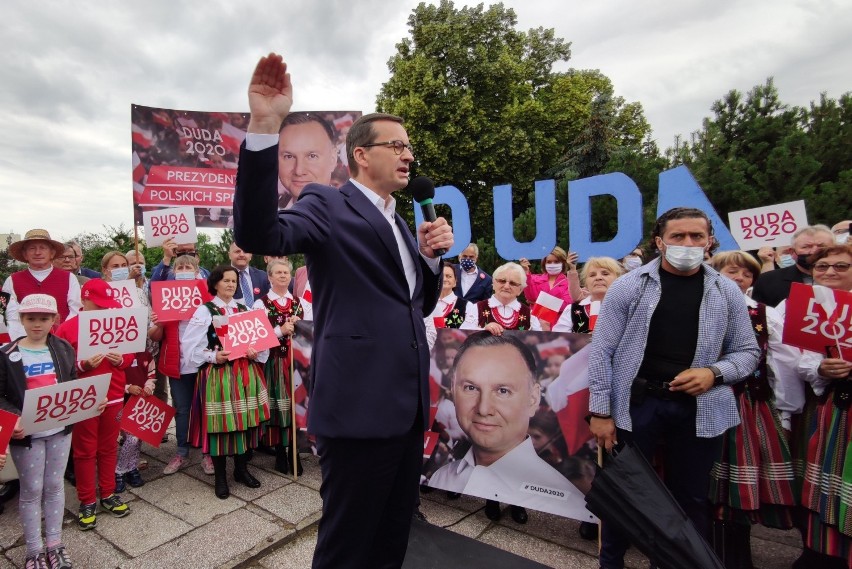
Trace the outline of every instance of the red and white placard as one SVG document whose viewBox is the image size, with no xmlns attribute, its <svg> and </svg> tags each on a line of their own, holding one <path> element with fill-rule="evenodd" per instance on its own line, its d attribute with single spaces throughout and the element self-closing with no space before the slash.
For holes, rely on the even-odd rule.
<svg viewBox="0 0 852 569">
<path fill-rule="evenodd" d="M 245 356 L 249 347 L 258 351 L 279 346 L 279 341 L 264 311 L 260 310 L 252 310 L 230 315 L 228 319 L 228 332 L 222 339 L 223 349 L 230 352 L 229 361 Z"/>
<path fill-rule="evenodd" d="M 793 233 L 808 225 L 804 200 L 790 202 L 729 213 L 729 222 L 731 233 L 742 250 L 752 250 L 768 245 L 775 247 L 791 244 Z"/>
<path fill-rule="evenodd" d="M 160 446 L 163 437 L 175 413 L 175 409 L 153 396 L 144 397 L 140 396 L 131 396 L 122 411 L 120 426 L 121 430 L 133 435 L 156 448 Z"/>
<path fill-rule="evenodd" d="M 838 356 L 849 361 L 852 357 L 852 293 L 840 290 L 832 290 L 825 287 L 810 286 L 799 283 L 793 283 L 787 300 L 783 333 L 783 343 L 834 357 Z"/>
<path fill-rule="evenodd" d="M 73 424 L 98 415 L 98 406 L 105 399 L 111 379 L 111 374 L 101 374 L 72 381 L 68 381 L 41 388 L 26 390 L 22 409 L 21 424 L 25 434 L 29 435 Z"/>
<path fill-rule="evenodd" d="M 130 308 L 83 311 L 79 313 L 78 360 L 85 360 L 95 355 L 111 352 L 122 354 L 137 353 L 145 350 L 147 333 L 148 313 L 146 308 Z"/>
<path fill-rule="evenodd" d="M 131 308 L 141 306 L 138 290 L 135 281 L 131 280 L 122 280 L 107 283 L 112 290 L 113 298 L 117 300 L 121 303 L 122 308 Z"/>
<path fill-rule="evenodd" d="M 19 418 L 19 416 L 8 411 L 0 410 L 0 454 L 5 454 L 8 444 L 11 439 L 15 426 Z"/>
<path fill-rule="evenodd" d="M 439 440 L 439 433 L 432 431 L 426 431 L 424 434 L 424 442 L 423 457 L 430 457 L 434 451 L 435 448 Z"/>
<path fill-rule="evenodd" d="M 178 244 L 186 244 L 195 243 L 197 238 L 194 207 L 178 207 L 143 212 L 143 220 L 146 242 L 149 247 L 160 245 L 166 240 L 171 238 Z"/>
<path fill-rule="evenodd" d="M 205 280 L 192 280 L 190 281 L 159 281 L 151 282 L 151 289 L 153 310 L 157 316 L 159 322 L 188 320 L 199 306 L 211 300 L 212 296 L 208 292 Z"/>
</svg>

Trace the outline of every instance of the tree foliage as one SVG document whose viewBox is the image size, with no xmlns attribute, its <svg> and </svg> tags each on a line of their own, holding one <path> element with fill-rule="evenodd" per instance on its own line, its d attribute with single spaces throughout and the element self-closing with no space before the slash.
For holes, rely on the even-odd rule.
<svg viewBox="0 0 852 569">
<path fill-rule="evenodd" d="M 444 0 L 438 5 L 420 4 L 408 18 L 409 36 L 396 45 L 397 53 L 387 62 L 392 75 L 377 97 L 377 110 L 403 116 L 416 154 L 415 174 L 431 176 L 438 185 L 452 185 L 460 189 L 470 204 L 474 242 L 482 240 L 486 256 L 493 247 L 493 185 L 512 184 L 515 210 L 519 214 L 531 206 L 533 183 L 565 158 L 588 124 L 593 102 L 598 96 L 612 118 L 613 143 L 639 143 L 650 130 L 638 103 L 628 103 L 613 94 L 612 82 L 598 71 L 554 71 L 554 66 L 570 58 L 570 44 L 554 35 L 553 29 L 536 28 L 525 32 L 516 29 L 517 21 L 514 11 L 501 5 L 456 8 L 452 2 Z"/>
</svg>

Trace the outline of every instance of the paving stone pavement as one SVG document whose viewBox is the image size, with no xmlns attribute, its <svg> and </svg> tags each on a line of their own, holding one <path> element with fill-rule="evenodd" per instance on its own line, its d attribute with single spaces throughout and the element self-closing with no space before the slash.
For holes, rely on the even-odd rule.
<svg viewBox="0 0 852 569">
<path fill-rule="evenodd" d="M 249 467 L 262 484 L 260 489 L 250 489 L 230 480 L 231 498 L 219 501 L 212 490 L 213 477 L 202 473 L 199 454 L 193 450 L 191 464 L 172 476 L 163 476 L 162 469 L 175 451 L 174 436 L 159 449 L 143 448 L 149 466 L 142 474 L 147 483 L 141 488 L 129 488 L 123 495 L 130 505 L 131 514 L 120 520 L 100 511 L 97 529 L 83 533 L 76 528 L 77 501 L 74 489 L 66 484 L 66 516 L 63 538 L 78 569 L 210 568 L 309 569 L 322 505 L 319 493 L 320 474 L 317 458 L 303 456 L 305 474 L 297 480 L 273 471 L 274 458 L 257 452 Z M 530 510 L 528 524 L 514 524 L 505 508 L 502 521 L 495 523 L 484 517 L 484 501 L 464 496 L 452 501 L 441 490 L 422 495 L 421 509 L 431 523 L 554 568 L 565 569 L 597 569 L 597 544 L 578 537 L 578 522 Z M 756 527 L 751 538 L 756 569 L 780 569 L 789 567 L 801 550 L 799 534 Z M 6 512 L 0 516 L 0 569 L 22 568 L 25 548 L 15 499 L 6 504 Z M 633 549 L 628 553 L 627 568 L 644 569 L 648 561 Z"/>
</svg>

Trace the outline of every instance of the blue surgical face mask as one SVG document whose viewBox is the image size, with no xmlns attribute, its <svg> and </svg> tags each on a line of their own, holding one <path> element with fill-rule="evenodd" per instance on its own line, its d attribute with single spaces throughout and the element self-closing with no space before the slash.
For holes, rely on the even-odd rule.
<svg viewBox="0 0 852 569">
<path fill-rule="evenodd" d="M 195 274 L 191 272 L 176 272 L 175 275 L 175 280 L 195 280 Z"/>
<path fill-rule="evenodd" d="M 112 281 L 116 281 L 127 280 L 129 277 L 129 267 L 118 267 L 110 270 L 110 276 Z"/>
<path fill-rule="evenodd" d="M 795 261 L 790 254 L 783 254 L 779 256 L 778 265 L 782 268 L 786 268 L 794 265 Z"/>
</svg>

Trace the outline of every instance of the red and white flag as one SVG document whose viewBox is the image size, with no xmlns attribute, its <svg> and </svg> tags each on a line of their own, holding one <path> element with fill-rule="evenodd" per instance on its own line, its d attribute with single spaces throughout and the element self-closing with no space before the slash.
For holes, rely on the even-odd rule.
<svg viewBox="0 0 852 569">
<path fill-rule="evenodd" d="M 532 307 L 531 314 L 541 320 L 547 322 L 552 326 L 558 321 L 563 302 L 564 301 L 547 293 L 542 291 L 537 297 L 535 305 Z"/>
<path fill-rule="evenodd" d="M 590 332 L 594 330 L 600 309 L 601 301 L 592 301 L 589 306 L 589 330 Z"/>
<path fill-rule="evenodd" d="M 548 403 L 556 414 L 559 424 L 570 455 L 575 454 L 593 437 L 585 418 L 588 413 L 589 397 L 588 366 L 589 345 L 587 345 L 563 363 L 561 367 L 559 377 L 548 385 L 545 397 Z"/>
<path fill-rule="evenodd" d="M 145 169 L 137 153 L 134 150 L 132 157 L 132 166 L 133 178 L 134 182 L 141 182 L 143 179 L 146 173 Z"/>
<path fill-rule="evenodd" d="M 240 150 L 240 146 L 246 137 L 246 132 L 228 122 L 223 122 L 221 130 L 222 140 L 222 144 L 227 150 L 233 154 L 238 155 Z"/>
<path fill-rule="evenodd" d="M 570 342 L 565 338 L 559 337 L 551 341 L 538 344 L 537 347 L 541 359 L 545 360 L 551 356 L 562 355 L 568 357 L 572 354 Z"/>
<path fill-rule="evenodd" d="M 152 146 L 153 140 L 153 136 L 150 130 L 144 129 L 140 126 L 136 124 L 132 124 L 131 128 L 132 132 L 132 141 L 138 144 L 144 148 L 148 148 Z"/>
</svg>

